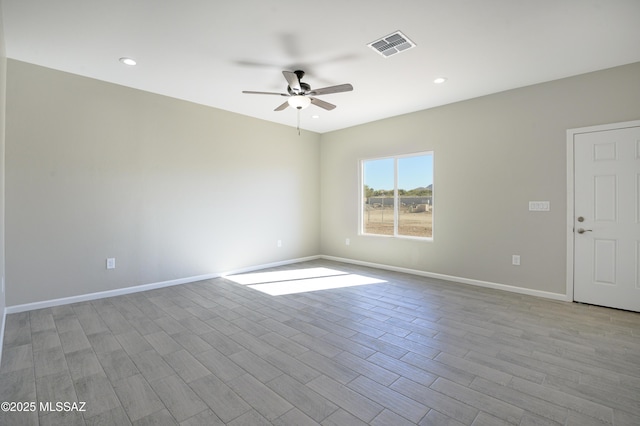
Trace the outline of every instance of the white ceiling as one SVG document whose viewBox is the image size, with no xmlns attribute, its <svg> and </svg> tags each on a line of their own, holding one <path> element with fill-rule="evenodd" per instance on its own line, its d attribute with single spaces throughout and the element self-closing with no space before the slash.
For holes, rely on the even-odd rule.
<svg viewBox="0 0 640 426">
<path fill-rule="evenodd" d="M 351 82 L 355 91 L 319 97 L 339 106 L 330 112 L 312 105 L 301 113 L 301 128 L 321 133 L 505 90 L 640 61 L 640 0 L 315 0 L 2 0 L 7 57 L 296 127 L 296 111 L 290 108 L 278 113 L 272 110 L 284 101 L 282 97 L 242 94 L 242 90 L 286 92 L 286 82 L 280 71 L 302 69 L 308 74 L 302 80 L 317 88 Z M 400 29 L 417 47 L 386 59 L 367 47 L 368 43 Z M 139 65 L 129 68 L 117 60 L 123 56 L 135 58 Z M 439 75 L 449 79 L 439 86 L 432 82 Z"/>
</svg>

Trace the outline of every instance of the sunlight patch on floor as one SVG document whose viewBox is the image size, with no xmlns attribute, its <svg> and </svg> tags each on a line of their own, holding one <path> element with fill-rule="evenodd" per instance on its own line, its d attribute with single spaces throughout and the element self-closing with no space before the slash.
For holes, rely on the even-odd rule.
<svg viewBox="0 0 640 426">
<path fill-rule="evenodd" d="M 370 277 L 345 272 L 333 269 L 319 267 L 315 268 L 296 269 L 242 274 L 227 276 L 225 278 L 237 283 L 273 296 L 283 295 L 331 289 L 382 283 L 386 281 Z"/>
<path fill-rule="evenodd" d="M 277 282 L 330 276 L 343 275 L 348 274 L 345 272 L 329 268 L 319 267 L 314 268 L 310 268 L 283 270 L 265 272 L 247 273 L 224 277 L 241 285 L 261 284 L 271 282 Z"/>
</svg>

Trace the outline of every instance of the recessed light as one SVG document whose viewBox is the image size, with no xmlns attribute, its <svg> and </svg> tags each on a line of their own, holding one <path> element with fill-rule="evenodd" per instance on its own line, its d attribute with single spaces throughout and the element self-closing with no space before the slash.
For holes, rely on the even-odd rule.
<svg viewBox="0 0 640 426">
<path fill-rule="evenodd" d="M 318 115 L 312 115 L 311 118 L 314 119 L 318 119 L 321 117 Z"/>
<path fill-rule="evenodd" d="M 436 84 L 441 84 L 447 81 L 447 78 L 443 77 L 439 77 L 433 80 L 435 81 L 432 81 Z"/>
<path fill-rule="evenodd" d="M 130 66 L 134 66 L 136 65 L 136 61 L 134 59 L 126 57 L 123 57 L 119 59 L 120 62 L 126 65 Z"/>
</svg>

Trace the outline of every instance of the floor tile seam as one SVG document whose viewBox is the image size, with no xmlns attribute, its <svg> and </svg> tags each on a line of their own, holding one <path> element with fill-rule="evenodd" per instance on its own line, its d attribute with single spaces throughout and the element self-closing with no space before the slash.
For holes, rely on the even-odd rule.
<svg viewBox="0 0 640 426">
<path fill-rule="evenodd" d="M 305 365 L 309 368 L 315 373 L 318 373 L 306 383 L 301 383 L 306 386 L 307 386 L 308 383 L 318 377 L 322 375 L 327 375 L 322 372 L 298 359 L 288 354 L 286 354 L 296 361 L 301 363 Z M 295 380 L 298 380 L 294 376 L 284 371 L 278 366 L 274 364 L 274 363 L 267 359 L 263 359 L 264 361 L 268 363 L 282 373 L 281 375 L 285 375 L 290 377 Z"/>
<path fill-rule="evenodd" d="M 226 382 L 211 372 L 210 374 L 218 380 L 219 380 L 222 385 L 231 392 L 240 400 L 247 406 L 247 409 L 240 414 L 230 420 L 226 423 L 230 423 L 238 418 L 255 409 L 252 405 L 248 402 L 238 393 Z M 193 389 L 188 382 L 187 384 L 214 414 L 220 418 L 220 417 L 216 412 L 214 407 L 210 406 L 208 402 L 201 398 L 199 393 L 194 389 Z"/>
<path fill-rule="evenodd" d="M 440 376 L 436 373 L 426 370 L 420 367 L 407 362 L 400 359 L 395 360 L 401 362 L 406 366 L 409 371 L 415 369 L 424 374 L 428 377 L 430 376 L 434 378 L 429 385 L 433 383 Z M 377 366 L 400 376 L 397 380 L 402 377 L 409 380 L 416 381 L 411 377 L 415 377 L 409 373 L 394 371 L 383 365 L 379 364 L 374 361 L 369 361 Z M 429 386 L 418 382 L 415 382 L 424 386 Z M 388 387 L 388 385 L 383 385 Z"/>
<path fill-rule="evenodd" d="M 38 377 L 35 370 L 36 364 L 36 354 L 43 352 L 45 352 L 59 348 L 64 360 L 66 371 L 70 371 L 68 363 L 66 358 L 67 354 L 64 353 L 63 349 L 61 344 L 52 347 L 46 348 L 41 349 L 36 351 L 32 349 L 33 362 L 34 372 L 34 380 L 36 381 L 40 378 L 49 376 L 56 373 L 51 373 Z"/>
<path fill-rule="evenodd" d="M 362 377 L 366 379 L 374 381 L 361 374 L 358 375 L 358 376 L 343 385 L 354 392 L 355 392 L 362 397 L 372 401 L 384 408 L 379 414 L 386 409 L 411 422 L 415 422 L 415 421 L 406 417 L 406 415 L 398 411 L 390 404 L 386 404 L 378 401 L 365 394 L 363 394 L 349 385 L 359 378 Z M 406 398 L 428 409 L 427 410 L 424 415 L 428 414 L 428 412 L 431 407 L 429 407 L 424 404 L 423 403 L 403 394 L 400 392 L 393 389 L 388 386 L 380 384 L 380 386 L 387 388 L 387 390 L 393 393 L 397 394 L 402 398 Z"/>
<path fill-rule="evenodd" d="M 372 419 L 376 417 L 386 408 L 382 406 L 368 397 L 362 395 L 358 392 L 354 391 L 350 388 L 345 385 L 339 384 L 342 386 L 346 388 L 346 389 L 355 393 L 360 397 L 363 398 L 371 403 L 371 406 L 375 405 L 380 407 L 380 411 L 378 411 Z M 343 406 L 338 402 L 331 401 L 335 404 L 341 409 L 350 414 L 354 417 L 368 424 L 367 420 L 360 417 L 355 413 L 351 411 L 347 408 Z M 329 376 L 324 376 L 327 377 Z"/>
<path fill-rule="evenodd" d="M 266 419 L 267 417 L 261 413 L 244 397 L 233 388 L 228 382 L 231 382 L 243 376 L 238 376 L 232 379 L 227 382 L 223 382 L 229 389 L 235 393 L 237 397 L 241 399 L 250 408 L 247 412 L 253 410 L 255 411 Z M 273 392 L 280 398 L 293 407 L 286 411 L 289 411 L 294 408 L 296 408 L 294 404 L 293 404 L 276 392 L 269 388 Z M 248 375 L 259 382 L 262 383 L 252 375 L 244 370 L 246 375 Z M 246 412 L 230 421 L 231 422 L 245 414 Z M 264 383 L 263 386 L 267 386 Z"/>
<path fill-rule="evenodd" d="M 122 402 L 115 391 L 112 383 L 105 371 L 103 366 L 98 357 L 96 351 L 91 344 L 91 350 L 97 361 L 103 374 L 117 399 L 123 412 L 126 414 L 129 419 L 128 413 L 124 409 Z M 74 380 L 66 358 L 68 354 L 64 354 L 65 358 L 65 362 L 67 366 L 66 372 L 68 373 L 71 380 L 76 398 L 78 400 L 80 399 L 79 394 L 77 387 L 77 380 L 85 378 L 90 376 L 84 376 L 78 379 Z M 95 416 L 86 417 L 86 413 L 82 413 L 85 423 L 89 418 L 95 417 L 101 413 L 96 414 Z"/>
<path fill-rule="evenodd" d="M 640 405 L 636 399 L 630 398 L 620 394 L 616 399 L 609 401 L 605 401 L 602 399 L 592 395 L 579 393 L 569 385 L 567 389 L 546 381 L 545 381 L 544 385 L 548 387 L 572 396 L 603 406 L 612 410 L 616 409 L 628 412 L 626 407 L 630 407 L 636 404 L 637 410 L 631 414 L 633 414 L 640 417 Z M 591 389 L 595 391 L 599 391 L 601 390 L 588 384 L 583 384 L 579 383 L 578 385 L 582 388 Z M 626 403 L 621 403 L 620 399 L 626 401 Z"/>
<path fill-rule="evenodd" d="M 320 340 L 325 344 L 327 344 L 340 350 L 344 352 L 348 352 L 356 356 L 359 356 L 339 346 L 337 346 L 326 338 L 327 334 L 318 338 Z M 375 352 L 375 350 L 368 347 L 360 343 L 347 338 L 341 337 L 343 336 L 337 336 L 340 338 L 337 340 L 343 339 L 349 343 L 355 345 L 359 347 L 360 346 L 364 347 Z M 345 342 L 340 341 L 344 344 Z"/>
<path fill-rule="evenodd" d="M 528 337 L 522 337 L 529 342 L 538 346 L 545 347 L 554 346 L 571 353 L 572 352 L 578 353 L 586 356 L 595 355 L 595 348 L 592 344 L 582 345 L 574 343 L 558 337 L 548 336 L 535 335 Z"/>
<path fill-rule="evenodd" d="M 640 369 L 637 365 L 625 360 L 620 361 L 616 360 L 612 361 L 618 364 L 616 365 L 609 365 L 610 357 L 603 356 L 596 358 L 586 357 L 589 362 L 581 361 L 582 362 L 593 368 L 597 367 L 598 368 L 604 370 L 609 374 L 618 375 L 623 375 L 633 377 L 640 380 Z"/>
<path fill-rule="evenodd" d="M 398 360 L 407 354 L 409 351 L 396 345 L 391 344 L 387 344 L 387 342 L 383 345 L 377 346 L 373 345 L 368 342 L 364 341 L 354 341 L 353 343 L 359 344 L 364 347 L 375 352 L 365 358 L 365 359 L 376 364 L 378 364 L 368 359 L 377 354 L 381 354 L 388 357 Z M 400 355 L 394 356 L 388 353 L 388 349 L 399 348 Z M 393 346 L 393 348 L 389 348 L 388 346 Z M 372 338 L 376 340 L 378 339 Z"/>
<path fill-rule="evenodd" d="M 131 423 L 134 424 L 134 422 L 130 416 L 129 412 L 125 408 L 124 402 L 116 390 L 116 385 L 107 377 L 105 372 L 105 375 L 113 392 L 118 400 L 123 411 Z M 142 380 L 144 380 L 158 400 L 159 400 L 166 411 L 171 415 L 174 420 L 176 420 L 173 416 L 164 402 L 155 391 L 148 380 L 144 376 L 140 371 L 136 375 L 140 376 Z M 136 420 L 137 421 L 156 413 L 162 411 L 162 409 L 159 409 L 141 418 Z M 120 381 L 127 379 L 134 376 L 130 376 L 126 378 L 118 379 Z M 176 424 L 178 424 L 177 420 Z"/>
<path fill-rule="evenodd" d="M 208 405 L 192 387 L 179 375 L 174 370 L 174 376 L 178 379 L 182 381 L 193 394 L 197 397 L 199 401 L 203 403 L 206 408 L 188 418 L 183 420 L 183 422 L 205 411 L 209 410 L 213 411 Z M 157 393 L 152 383 L 165 379 L 171 376 L 166 376 L 150 381 L 144 377 L 147 382 L 156 395 L 163 404 L 168 412 L 176 422 L 177 424 L 181 423 L 175 417 L 163 399 Z"/>
<path fill-rule="evenodd" d="M 598 420 L 605 420 L 590 415 L 583 410 L 581 411 L 572 405 L 582 404 L 586 403 L 591 406 L 595 406 L 598 410 L 603 409 L 610 411 L 613 417 L 613 409 L 610 407 L 603 404 L 599 401 L 594 401 L 569 393 L 557 388 L 531 382 L 530 383 L 536 386 L 554 391 L 560 393 L 571 400 L 571 404 L 567 403 L 561 404 L 560 400 L 545 399 L 533 393 L 518 389 L 513 385 L 514 380 L 519 380 L 526 381 L 526 379 L 518 378 L 513 377 L 507 385 L 507 386 L 532 397 L 540 399 L 545 402 L 573 412 L 578 412 L 583 415 Z M 610 424 L 613 422 L 606 422 Z"/>
<path fill-rule="evenodd" d="M 526 380 L 534 382 L 526 377 L 524 377 L 520 374 L 516 374 L 516 371 L 520 371 L 525 374 L 529 374 L 533 375 L 542 374 L 544 375 L 543 382 L 547 375 L 546 373 L 541 373 L 531 368 L 512 363 L 509 361 L 501 360 L 499 361 L 507 365 L 511 371 L 507 371 L 506 369 L 498 368 L 490 363 L 492 359 L 499 359 L 490 355 L 481 353 L 478 355 L 483 356 L 491 358 L 487 360 L 469 358 L 470 355 L 474 355 L 474 351 L 471 349 L 464 359 L 468 361 L 473 362 L 477 364 L 500 372 L 512 376 L 519 377 Z"/>
<path fill-rule="evenodd" d="M 552 367 L 562 371 L 564 371 L 568 374 L 573 373 L 580 376 L 584 373 L 577 370 L 573 370 L 569 367 L 553 365 L 543 361 L 534 359 L 530 356 L 526 356 L 519 353 L 512 353 L 516 356 L 522 358 L 524 364 L 524 359 L 528 359 L 532 361 L 534 365 L 529 364 L 528 363 L 529 367 L 522 365 L 521 366 L 525 368 L 529 368 L 533 371 L 546 375 L 544 376 L 550 375 L 555 376 L 556 374 L 549 373 L 549 368 Z M 507 354 L 503 351 L 500 351 L 495 358 L 506 362 L 512 362 L 503 358 Z M 534 364 L 545 364 L 538 366 Z M 517 365 L 521 364 L 514 364 Z"/>
<path fill-rule="evenodd" d="M 627 424 L 625 423 L 620 423 L 616 422 L 616 411 L 622 412 L 623 413 L 631 417 L 631 418 L 640 419 L 640 414 L 636 413 L 632 413 L 624 409 L 616 408 L 614 408 L 613 417 L 613 423 L 612 421 L 613 426 L 618 426 L 616 425 L 624 426 Z"/>
<path fill-rule="evenodd" d="M 422 386 L 428 389 L 432 392 L 439 395 L 443 398 L 447 398 L 472 410 L 476 411 L 476 417 L 483 410 L 471 405 L 464 401 L 459 400 L 440 391 L 432 388 L 428 386 L 423 385 L 412 380 L 411 378 L 403 377 L 404 379 L 412 382 L 420 386 Z M 417 400 L 411 396 L 403 393 L 398 389 L 397 392 L 407 397 L 417 401 L 417 402 L 446 416 L 449 417 L 448 415 L 438 410 L 438 407 L 431 407 L 427 405 L 422 402 Z"/>
<path fill-rule="evenodd" d="M 472 324 L 465 321 L 459 321 L 451 318 L 441 317 L 436 323 L 455 329 L 459 328 L 460 329 L 470 332 L 489 338 L 493 336 L 497 331 L 495 328 L 488 327 L 484 327 L 480 324 L 492 324 L 487 320 L 480 322 L 476 321 Z M 445 322 L 451 322 L 454 324 L 442 324 Z M 486 332 L 490 332 L 490 334 L 486 336 L 483 333 Z M 459 326 L 456 326 L 456 322 L 460 324 Z"/>
<path fill-rule="evenodd" d="M 85 423 L 90 419 L 99 415 L 103 413 L 98 413 L 92 416 L 88 416 L 86 415 L 90 412 L 88 411 L 86 412 L 81 413 L 82 415 L 83 420 Z M 69 375 L 71 378 L 72 385 L 74 389 L 74 393 L 76 394 L 76 398 L 80 401 L 80 397 L 78 397 L 78 392 L 76 382 L 71 376 L 70 372 L 69 371 Z M 128 416 L 125 411 L 119 399 L 118 400 L 123 412 Z M 116 396 L 118 399 L 117 395 L 114 389 L 114 393 Z"/>
<path fill-rule="evenodd" d="M 545 362 L 553 365 L 559 367 L 570 369 L 570 368 L 564 365 L 560 364 L 560 360 L 565 361 L 565 362 L 570 360 L 578 362 L 575 364 L 582 369 L 590 368 L 590 371 L 598 371 L 598 374 L 608 378 L 612 375 L 617 376 L 621 374 L 633 377 L 640 378 L 640 374 L 637 375 L 626 372 L 621 373 L 620 371 L 602 367 L 602 364 L 596 362 L 590 363 L 585 363 L 584 360 L 577 360 L 570 358 L 565 358 L 565 353 L 559 355 L 552 352 L 548 352 L 540 350 L 533 350 L 532 357 L 537 353 L 543 356 L 547 355 L 559 359 L 554 361 L 550 360 L 545 361 L 534 357 L 537 360 L 541 362 Z M 635 370 L 632 365 L 631 372 L 637 372 L 637 367 Z M 574 370 L 581 374 L 585 373 L 580 370 Z"/>
<path fill-rule="evenodd" d="M 422 352 L 417 351 L 420 350 L 431 350 L 439 352 L 433 356 L 434 358 L 443 351 L 438 348 L 434 348 L 425 344 L 408 339 L 406 339 L 406 346 L 400 346 L 386 338 L 388 340 L 382 339 L 386 336 L 390 334 L 388 332 L 377 338 L 388 344 L 407 351 L 401 358 L 405 356 L 410 353 L 414 353 L 429 358 Z M 395 334 L 391 334 L 393 337 L 401 339 L 404 341 L 406 336 L 404 337 L 396 336 Z"/>
<path fill-rule="evenodd" d="M 403 376 L 383 366 L 377 364 L 364 358 L 362 358 L 346 350 L 344 350 L 335 356 L 337 357 L 345 353 L 358 358 L 362 362 L 364 362 L 371 365 L 371 368 L 383 370 L 384 372 L 398 376 L 398 377 L 394 379 L 394 382 Z M 358 372 L 342 362 L 340 358 L 336 359 L 335 358 L 335 362 L 339 363 L 345 367 L 350 369 L 355 372 L 377 382 L 378 383 L 384 386 L 390 386 L 383 383 L 378 382 L 374 377 L 370 377 L 366 374 Z M 368 369 L 368 364 L 367 367 L 362 368 L 364 369 Z"/>
<path fill-rule="evenodd" d="M 452 374 L 457 375 L 467 375 L 471 376 L 469 384 L 477 377 L 481 377 L 480 376 L 464 370 L 460 368 L 449 365 L 433 359 L 430 360 L 438 364 L 439 368 L 446 370 Z M 416 364 L 401 360 L 423 371 L 428 374 L 446 379 L 458 384 L 465 386 L 468 386 L 463 383 L 459 381 L 452 378 L 447 377 L 438 372 L 433 371 Z"/>
<path fill-rule="evenodd" d="M 510 334 L 501 332 L 498 332 L 491 338 L 503 347 L 500 352 L 505 351 L 516 351 L 523 352 L 525 351 L 530 354 L 539 347 L 545 348 L 542 345 L 538 346 L 531 344 L 523 339 L 519 336 L 515 336 Z"/>
<path fill-rule="evenodd" d="M 397 325 L 390 323 L 387 324 L 386 321 L 381 321 L 371 318 L 365 318 L 358 322 L 362 323 L 367 320 L 375 322 L 376 324 L 379 322 L 387 325 L 386 329 L 382 328 L 382 326 L 378 326 L 371 324 L 365 324 L 365 325 L 379 330 L 387 334 L 392 334 L 402 338 L 408 335 L 413 330 L 408 330 L 401 327 Z M 393 329 L 401 330 L 407 332 L 403 335 L 393 333 L 389 330 L 395 330 Z"/>
<path fill-rule="evenodd" d="M 34 381 L 33 385 L 34 389 L 34 396 L 35 400 L 32 402 L 38 403 L 40 399 L 38 389 L 37 382 L 38 384 L 38 378 L 36 377 L 35 364 L 36 361 L 35 358 L 36 355 L 32 345 L 32 360 L 31 367 L 29 367 L 33 369 L 33 375 Z M 41 413 L 38 409 L 38 416 L 37 414 L 38 423 L 39 425 L 40 421 Z M 76 394 L 77 399 L 77 391 L 75 388 L 75 384 L 72 379 L 72 383 L 74 387 L 74 391 Z M 33 333 L 30 326 L 31 340 L 32 343 L 32 335 Z M 68 364 L 67 366 L 67 370 L 69 373 L 70 378 L 71 376 L 70 372 L 68 369 Z M 65 358 L 65 365 L 66 363 L 66 356 Z M 45 377 L 47 376 L 42 376 Z"/>
<path fill-rule="evenodd" d="M 453 356 L 457 358 L 464 359 L 466 355 L 470 352 L 470 349 L 461 346 L 448 343 L 443 345 L 434 343 L 433 346 L 428 346 L 425 342 L 421 341 L 416 341 L 416 342 L 434 350 L 438 350 L 439 352 L 433 359 L 441 355 L 446 356 Z M 429 342 L 434 339 L 437 343 L 442 341 L 431 338 L 428 338 Z"/>
<path fill-rule="evenodd" d="M 287 375 L 289 377 L 300 385 L 305 387 L 310 392 L 315 394 L 321 398 L 332 404 L 336 406 L 336 407 L 331 413 L 327 415 L 321 420 L 316 423 L 321 423 L 326 419 L 342 408 L 338 404 L 334 403 L 310 387 L 306 384 L 299 381 L 295 378 Z M 293 406 L 292 410 L 297 409 L 304 413 L 306 416 L 311 417 L 311 416 L 288 400 L 286 396 L 277 391 L 278 390 L 268 384 L 281 377 L 280 376 L 272 379 L 263 384 L 276 393 L 288 402 Z M 315 422 L 317 420 L 312 418 Z"/>
<path fill-rule="evenodd" d="M 600 356 L 616 356 L 625 357 L 630 356 L 636 358 L 640 352 L 640 337 L 636 340 L 638 340 L 638 344 L 635 343 L 619 341 L 615 342 L 607 342 L 606 344 L 602 344 L 602 346 L 596 347 L 596 354 Z M 622 352 L 620 353 L 614 353 L 616 352 Z"/>
<path fill-rule="evenodd" d="M 494 383 L 495 385 L 503 387 L 507 390 L 515 391 L 538 403 L 545 405 L 551 405 L 561 410 L 565 410 L 566 412 L 564 421 L 566 422 L 568 419 L 568 414 L 569 408 L 556 404 L 553 402 L 542 399 L 538 397 L 516 389 L 511 388 L 507 385 L 497 384 L 499 383 Z M 526 412 L 529 412 L 545 418 L 552 421 L 557 422 L 557 421 L 541 412 L 536 412 L 519 406 L 507 400 L 503 399 L 499 396 L 495 394 L 486 392 L 472 387 L 473 381 L 468 389 L 474 390 L 484 395 L 492 397 L 505 403 L 516 407 L 521 408 Z M 488 379 L 480 378 L 481 379 L 489 381 Z"/>
<path fill-rule="evenodd" d="M 260 323 L 262 326 L 269 330 L 269 332 L 275 333 L 282 337 L 282 338 L 289 339 L 297 335 L 302 334 L 302 332 L 301 331 L 288 326 L 282 322 L 271 318 L 268 318 Z M 277 325 L 283 327 L 279 330 L 277 330 L 268 326 L 263 324 L 265 322 L 270 320 L 275 321 Z M 291 329 L 291 331 L 295 331 L 295 333 L 290 336 L 287 336 L 281 333 L 282 329 L 283 328 Z M 273 327 L 272 323 L 269 324 Z"/>
<path fill-rule="evenodd" d="M 502 417 L 497 413 L 493 413 L 489 411 L 482 407 L 480 402 L 476 405 L 464 400 L 459 398 L 458 395 L 450 395 L 442 392 L 432 387 L 437 381 L 428 386 L 433 391 L 438 392 L 455 400 L 466 405 L 473 407 L 479 411 L 478 415 L 482 412 L 499 418 L 504 421 L 510 423 L 509 420 Z M 466 386 L 457 384 L 445 378 L 440 378 L 441 380 L 445 380 L 450 382 L 457 386 L 461 386 L 474 393 L 480 395 L 482 399 L 487 399 L 496 401 L 501 404 L 507 405 L 510 409 L 514 409 L 518 410 L 522 412 L 519 417 L 518 421 L 520 421 L 526 410 L 522 408 L 489 395 L 478 391 Z"/>
<path fill-rule="evenodd" d="M 322 358 L 326 358 L 329 364 L 334 363 L 338 364 L 342 367 L 353 373 L 353 374 L 357 376 L 361 374 L 353 370 L 347 366 L 341 364 L 337 361 L 330 357 L 327 357 L 314 351 L 315 352 L 311 352 L 316 354 Z M 301 359 L 299 357 L 304 355 L 309 352 L 305 352 L 296 356 L 291 356 L 295 359 L 299 361 L 322 374 L 327 375 L 325 372 L 317 370 L 314 366 L 312 362 Z"/>
</svg>

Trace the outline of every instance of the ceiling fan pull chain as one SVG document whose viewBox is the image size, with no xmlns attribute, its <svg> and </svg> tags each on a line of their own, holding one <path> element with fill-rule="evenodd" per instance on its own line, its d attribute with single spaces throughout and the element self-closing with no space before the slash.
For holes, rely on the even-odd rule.
<svg viewBox="0 0 640 426">
<path fill-rule="evenodd" d="M 300 137 L 300 109 L 297 109 L 297 126 L 298 134 Z"/>
</svg>

